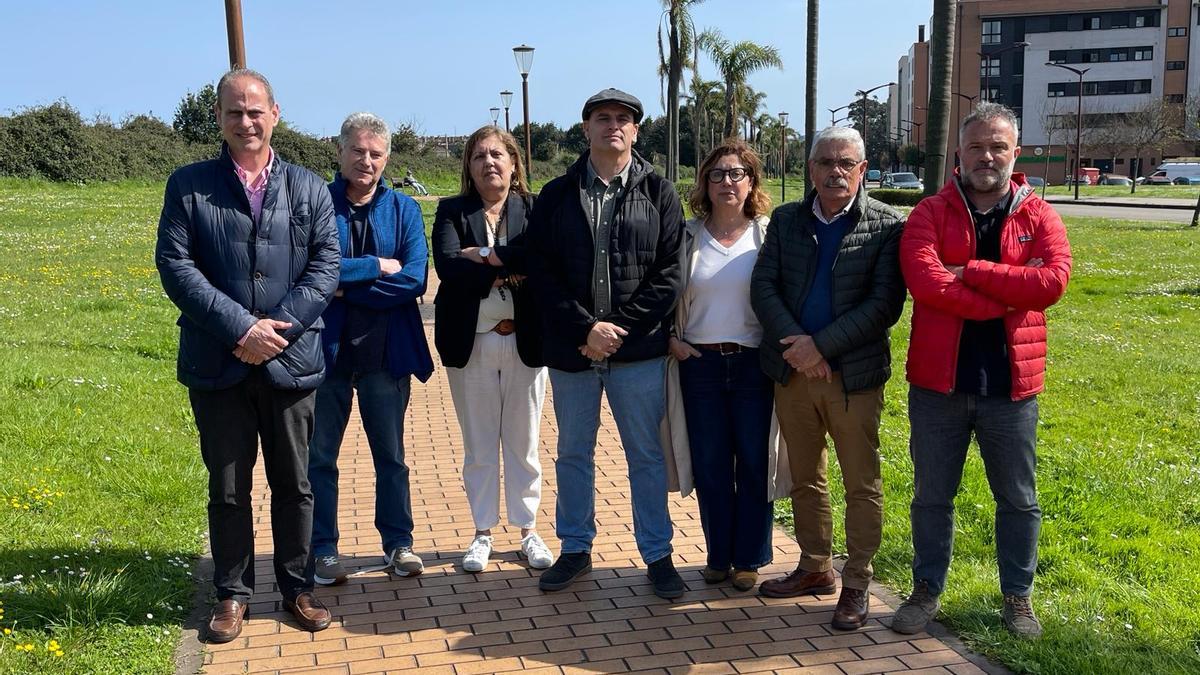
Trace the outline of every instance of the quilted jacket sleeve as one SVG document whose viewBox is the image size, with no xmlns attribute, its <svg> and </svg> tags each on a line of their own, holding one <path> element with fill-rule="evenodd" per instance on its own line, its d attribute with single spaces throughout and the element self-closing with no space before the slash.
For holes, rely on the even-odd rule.
<svg viewBox="0 0 1200 675">
<path fill-rule="evenodd" d="M 780 339 L 789 336 L 806 334 L 788 307 L 782 291 L 782 275 L 784 264 L 782 257 L 782 231 L 790 225 L 790 215 L 783 210 L 790 207 L 778 207 L 773 213 L 751 277 L 751 301 L 752 307 L 764 330 L 763 344 L 778 345 Z"/>
<path fill-rule="evenodd" d="M 155 261 L 164 290 L 170 299 L 191 322 L 212 334 L 231 350 L 237 346 L 237 342 L 257 320 L 246 308 L 212 285 L 202 272 L 196 267 L 192 247 L 191 209 L 183 197 L 184 191 L 178 171 L 168 179 L 158 229 L 155 256 Z"/>
<path fill-rule="evenodd" d="M 645 180 L 660 180 L 660 192 L 657 206 L 659 217 L 659 234 L 654 262 L 646 272 L 633 296 L 607 318 L 628 331 L 631 336 L 647 334 L 671 314 L 682 287 L 682 275 L 679 257 L 684 221 L 682 209 L 677 193 L 669 181 L 652 176 Z"/>
<path fill-rule="evenodd" d="M 966 319 L 979 321 L 1002 317 L 1006 313 L 1008 306 L 969 286 L 946 269 L 939 255 L 939 244 L 935 218 L 939 217 L 933 204 L 940 201 L 940 197 L 930 197 L 920 202 L 909 215 L 900 243 L 900 261 L 904 280 L 915 302 L 928 305 L 938 310 Z"/>
<path fill-rule="evenodd" d="M 1043 203 L 1036 216 L 1037 226 L 1030 257 L 1043 259 L 1042 267 L 1003 264 L 982 260 L 972 260 L 964 269 L 963 280 L 967 285 L 1001 303 L 1019 310 L 1041 311 L 1057 302 L 1065 292 L 1071 271 L 1072 259 L 1066 230 L 1057 212 Z"/>
<path fill-rule="evenodd" d="M 290 290 L 268 314 L 271 318 L 292 323 L 291 327 L 281 335 L 291 340 L 301 335 L 315 323 L 327 306 L 337 288 L 339 277 L 340 251 L 332 200 L 327 189 L 323 183 L 314 180 L 307 187 L 312 206 L 313 222 L 307 247 L 307 262 L 305 268 Z"/>
</svg>

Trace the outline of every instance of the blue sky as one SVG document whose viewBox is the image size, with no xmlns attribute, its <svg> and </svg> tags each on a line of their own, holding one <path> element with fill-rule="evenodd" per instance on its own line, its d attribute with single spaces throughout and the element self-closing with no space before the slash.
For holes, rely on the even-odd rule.
<svg viewBox="0 0 1200 675">
<path fill-rule="evenodd" d="M 510 48 L 523 42 L 537 48 L 529 82 L 532 119 L 573 125 L 587 96 L 611 85 L 641 97 L 649 115 L 661 116 L 655 35 L 662 4 L 656 0 L 522 0 L 506 3 L 471 0 L 322 2 L 314 0 L 244 0 L 247 61 L 272 81 L 286 121 L 313 134 L 333 135 L 348 112 L 368 109 L 393 122 L 413 122 L 423 134 L 464 134 L 490 121 L 489 107 L 500 105 L 498 91 L 508 88 L 516 92 L 511 113 L 515 124 L 521 117 L 520 80 Z M 5 0 L 0 34 L 0 113 L 65 99 L 87 118 L 103 114 L 117 122 L 128 115 L 150 112 L 170 122 L 181 96 L 217 79 L 228 65 L 223 0 L 147 0 L 24 2 Z M 929 0 L 826 0 L 822 3 L 819 63 L 819 122 L 828 122 L 828 110 L 851 101 L 855 90 L 894 80 L 897 59 L 905 53 L 932 11 Z M 792 126 L 803 127 L 805 0 L 709 0 L 693 9 L 697 29 L 718 27 L 730 41 L 750 40 L 779 48 L 786 68 L 753 74 L 749 84 L 766 93 L 769 112 L 789 111 Z M 719 79 L 713 64 L 702 56 L 702 77 Z"/>
</svg>

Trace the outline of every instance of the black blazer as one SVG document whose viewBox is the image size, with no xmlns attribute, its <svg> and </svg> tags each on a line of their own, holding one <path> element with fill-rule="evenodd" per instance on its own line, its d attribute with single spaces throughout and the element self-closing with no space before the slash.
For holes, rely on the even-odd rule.
<svg viewBox="0 0 1200 675">
<path fill-rule="evenodd" d="M 493 247 L 505 265 L 499 268 L 460 258 L 462 248 L 487 245 L 487 230 L 482 201 L 477 194 L 444 198 L 439 202 L 432 231 L 433 261 L 440 283 L 435 300 L 435 346 L 446 367 L 466 366 L 473 348 L 480 301 L 488 296 L 497 277 L 513 274 L 528 275 L 528 254 L 526 246 L 527 215 L 533 206 L 534 197 L 510 192 L 507 203 L 507 245 Z M 522 362 L 531 367 L 543 366 L 540 322 L 535 301 L 526 281 L 514 294 L 514 319 L 518 352 Z"/>
</svg>

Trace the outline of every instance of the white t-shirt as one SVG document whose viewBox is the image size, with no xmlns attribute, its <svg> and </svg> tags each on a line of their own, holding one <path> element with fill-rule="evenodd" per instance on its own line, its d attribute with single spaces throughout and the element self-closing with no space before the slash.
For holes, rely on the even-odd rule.
<svg viewBox="0 0 1200 675">
<path fill-rule="evenodd" d="M 750 278 L 758 253 L 753 222 L 733 245 L 727 248 L 721 244 L 704 228 L 700 228 L 697 257 L 691 276 L 687 281 L 685 301 L 689 303 L 683 338 L 686 342 L 702 344 L 732 342 L 747 347 L 759 347 L 762 337 L 762 327 L 752 309 L 750 301 Z"/>
</svg>

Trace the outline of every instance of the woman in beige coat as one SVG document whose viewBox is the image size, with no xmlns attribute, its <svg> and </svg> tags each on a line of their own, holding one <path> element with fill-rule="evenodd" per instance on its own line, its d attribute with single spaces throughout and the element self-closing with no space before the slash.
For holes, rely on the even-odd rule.
<svg viewBox="0 0 1200 675">
<path fill-rule="evenodd" d="M 773 415 L 773 387 L 759 366 L 758 347 L 763 333 L 750 305 L 749 286 L 752 269 L 764 237 L 770 200 L 760 186 L 763 164 L 747 144 L 731 139 L 714 149 L 703 162 L 689 203 L 696 217 L 688 222 L 681 254 L 685 282 L 670 343 L 667 424 L 680 487 L 685 495 L 694 482 L 708 551 L 707 567 L 701 572 L 706 582 L 716 584 L 732 576 L 733 587 L 747 591 L 756 585 L 758 568 L 770 562 L 774 495 L 787 493 L 788 486 L 777 483 L 788 471 L 779 467 L 778 434 Z"/>
</svg>

